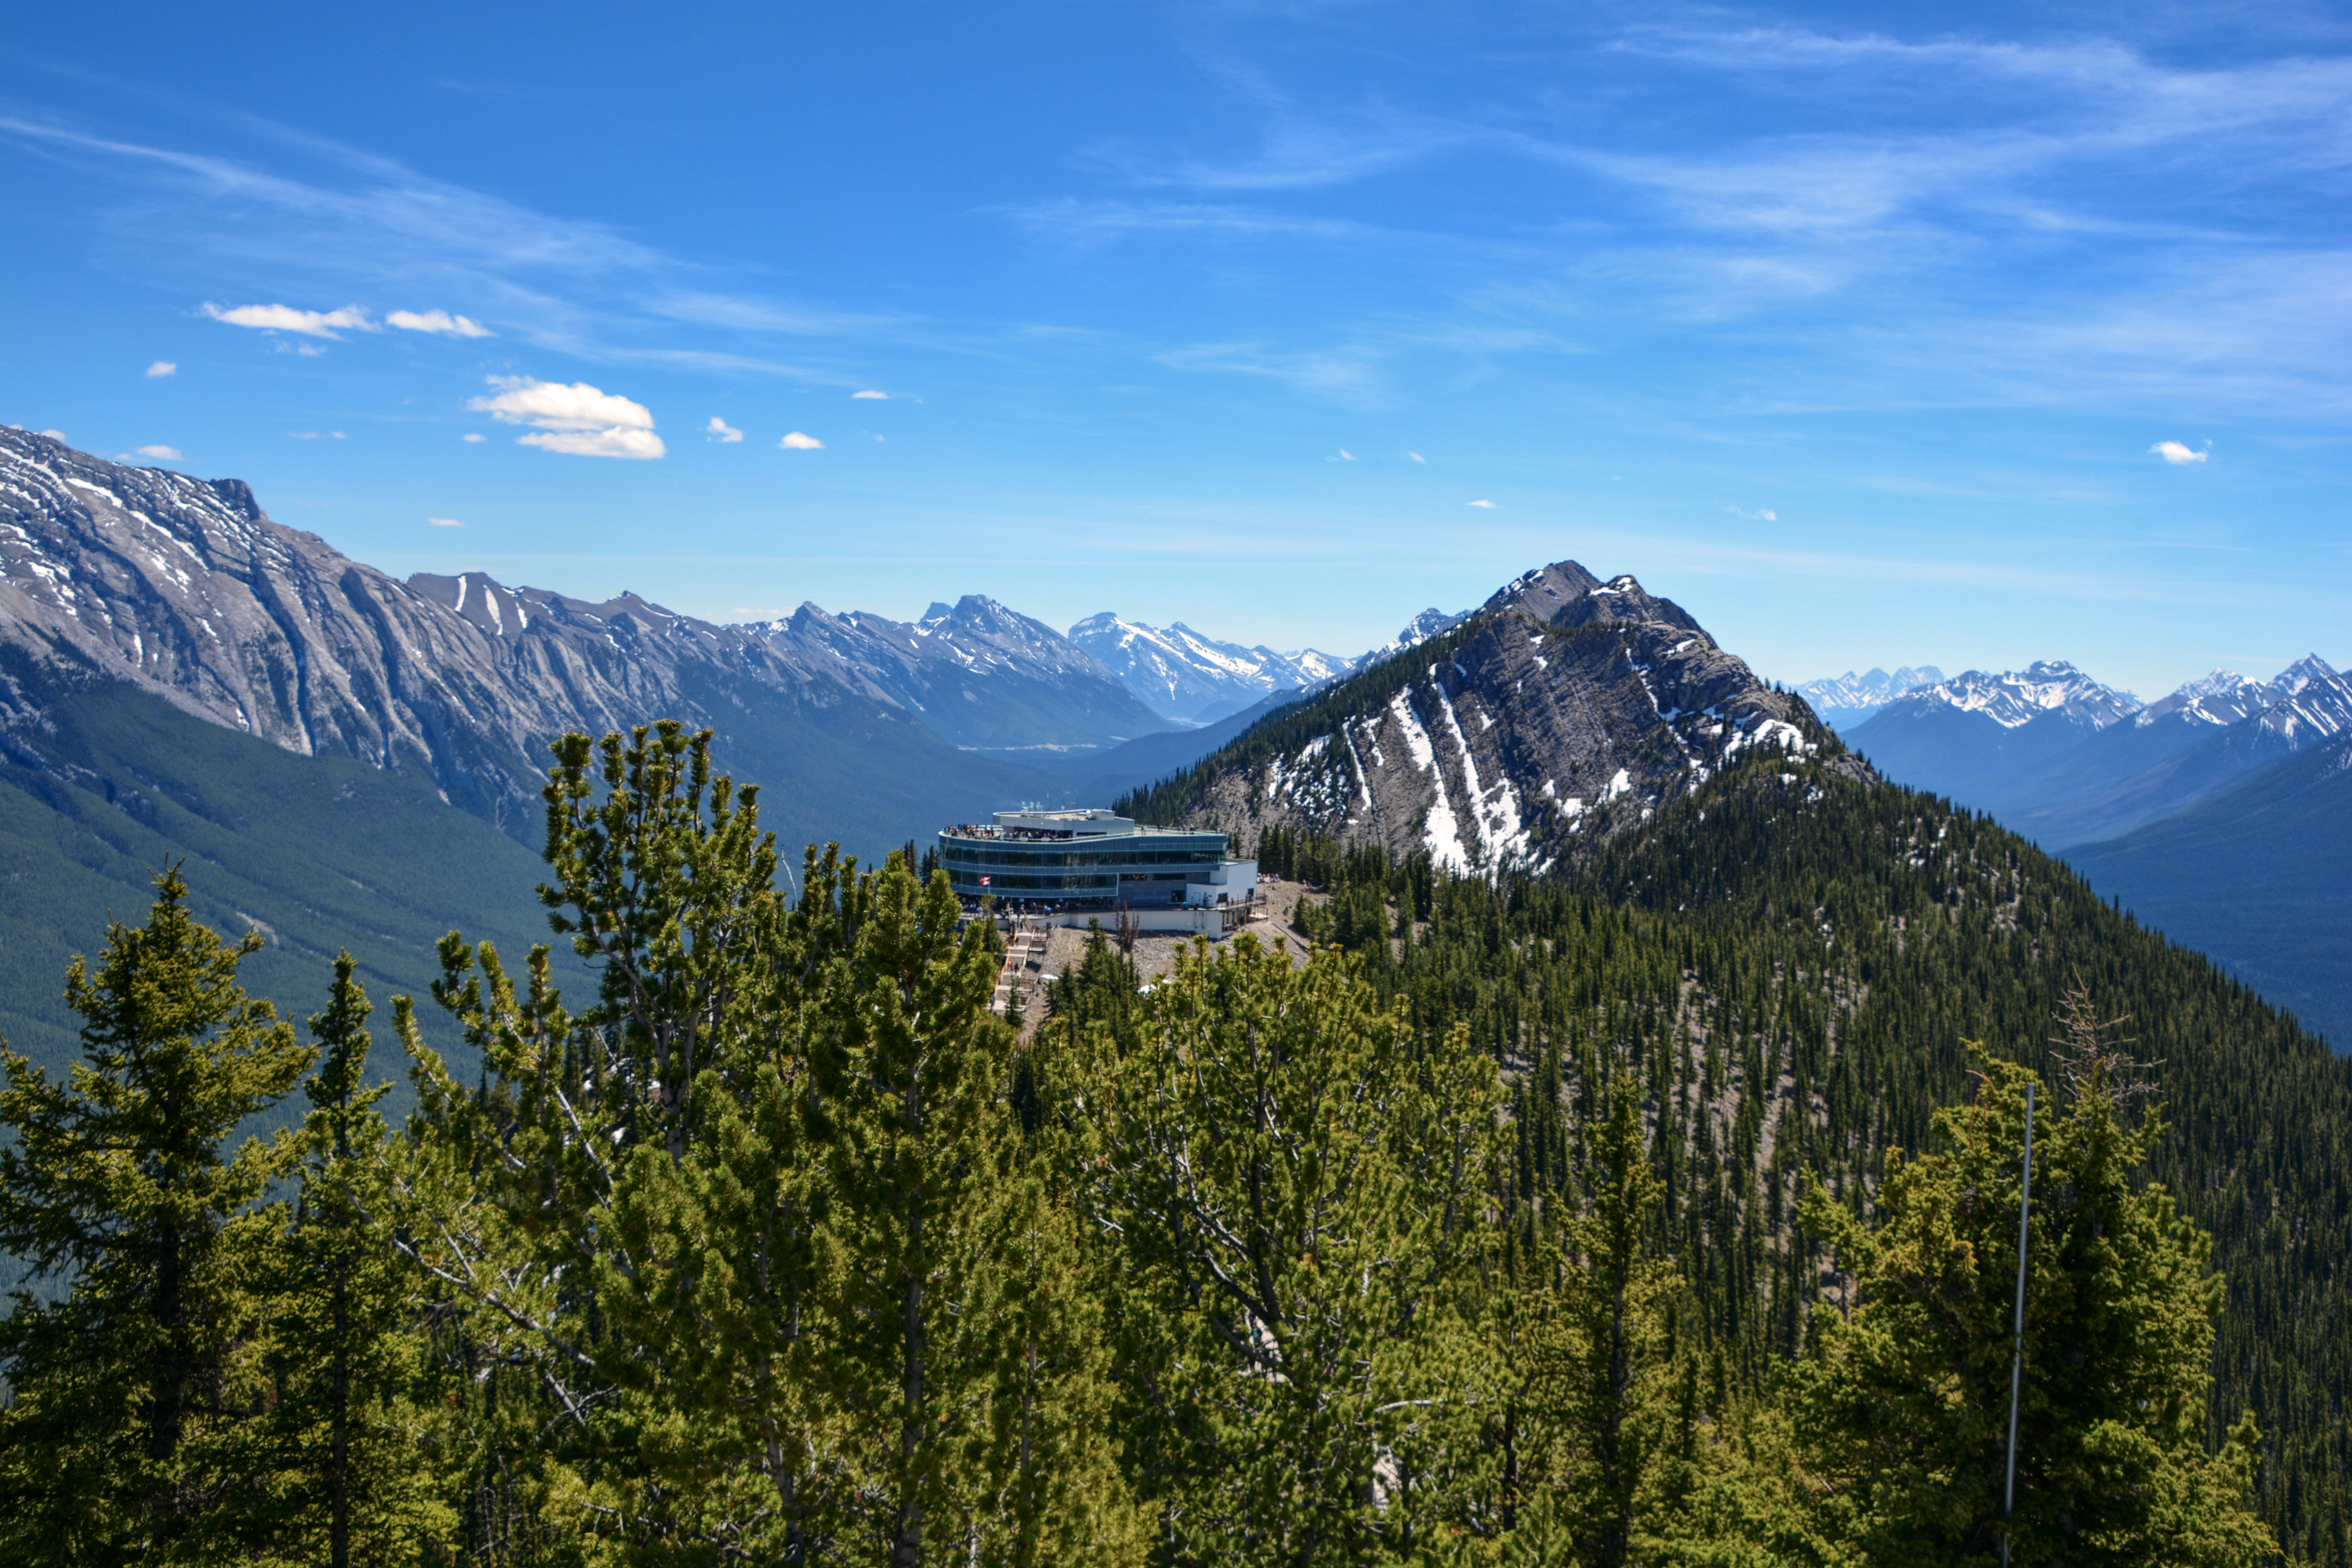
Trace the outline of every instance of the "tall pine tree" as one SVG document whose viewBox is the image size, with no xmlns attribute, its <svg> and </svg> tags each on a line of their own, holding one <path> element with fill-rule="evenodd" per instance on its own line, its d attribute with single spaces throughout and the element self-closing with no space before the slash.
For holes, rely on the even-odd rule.
<svg viewBox="0 0 2352 1568">
<path fill-rule="evenodd" d="M 434 1561 L 446 1554 L 454 1521 L 431 1459 L 437 1425 L 424 1404 L 425 1346 L 413 1323 L 414 1283 L 374 1209 L 379 1169 L 387 1132 L 375 1106 L 390 1086 L 367 1082 L 369 1005 L 348 952 L 338 956 L 328 1008 L 309 1019 L 320 1066 L 302 1086 L 312 1109 L 306 1119 L 299 1205 L 271 1278 L 279 1329 L 269 1359 L 276 1388 L 263 1449 L 276 1483 L 249 1529 L 259 1562 L 327 1564 L 331 1568 Z"/>
<path fill-rule="evenodd" d="M 0 1051 L 8 1083 L 0 1095 L 0 1245 L 69 1287 L 63 1300 L 45 1302 L 20 1289 L 0 1330 L 0 1362 L 11 1395 L 0 1424 L 0 1552 L 15 1563 L 215 1562 L 235 1552 L 236 1528 L 270 1479 L 255 1466 L 254 1425 L 267 1397 L 264 1360 L 270 1305 L 259 1295 L 285 1217 L 264 1195 L 300 1161 L 302 1142 L 291 1134 L 232 1142 L 238 1124 L 278 1103 L 311 1058 L 268 1002 L 248 998 L 236 982 L 239 963 L 262 946 L 258 932 L 227 944 L 189 915 L 186 884 L 175 867 L 156 877 L 157 899 L 143 927 L 112 923 L 94 973 L 77 956 L 67 973 L 67 1000 L 82 1019 L 83 1061 L 59 1084 L 15 1051 Z"/>
<path fill-rule="evenodd" d="M 2027 1070 L 1979 1054 L 1980 1087 L 1973 1103 L 1937 1113 L 1941 1147 L 1910 1161 L 1891 1153 L 1872 1227 L 1811 1183 L 1802 1215 L 1854 1280 L 1852 1310 L 1824 1317 L 1820 1356 L 1794 1367 L 1792 1394 L 1822 1534 L 1884 1565 L 1997 1562 L 2005 1534 L 2017 1564 L 2247 1564 L 2275 1549 L 2251 1506 L 2255 1443 L 2251 1416 L 2209 1456 L 2206 1405 L 2221 1282 L 2209 1268 L 2210 1243 L 2160 1185 L 2137 1184 L 2159 1118 L 2129 1115 L 2129 1073 L 2083 995 L 2069 1000 L 2066 1093 L 2036 1118 L 2014 1517 L 2002 1515 Z"/>
</svg>

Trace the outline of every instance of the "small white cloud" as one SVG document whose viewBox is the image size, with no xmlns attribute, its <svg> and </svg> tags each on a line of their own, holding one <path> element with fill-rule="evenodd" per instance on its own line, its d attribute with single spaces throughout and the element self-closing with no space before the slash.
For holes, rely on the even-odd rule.
<svg viewBox="0 0 2352 1568">
<path fill-rule="evenodd" d="M 294 431 L 288 433 L 291 438 L 305 440 L 314 440 L 320 438 L 320 433 L 315 431 Z"/>
<path fill-rule="evenodd" d="M 148 378 L 163 378 L 175 375 L 178 368 L 176 363 L 163 360 L 152 362 L 143 374 Z"/>
<path fill-rule="evenodd" d="M 177 461 L 182 459 L 184 455 L 179 449 L 162 444 L 151 444 L 135 448 L 133 455 L 161 461 Z"/>
<path fill-rule="evenodd" d="M 1353 454 L 1343 448 L 1338 452 L 1338 457 L 1341 461 L 1352 462 L 1357 460 Z"/>
<path fill-rule="evenodd" d="M 346 438 L 345 433 L 339 430 L 328 432 L 331 439 L 341 440 Z"/>
<path fill-rule="evenodd" d="M 666 457 L 666 447 L 660 437 L 651 431 L 617 426 L 597 431 L 551 431 L 518 437 L 517 443 L 560 454 L 646 460 Z"/>
<path fill-rule="evenodd" d="M 1414 451 L 1408 451 L 1407 456 L 1413 462 L 1425 464 L 1426 460 L 1422 455 Z"/>
<path fill-rule="evenodd" d="M 1766 508 L 1758 513 L 1759 518 L 1763 521 L 1779 521 L 1776 511 Z"/>
<path fill-rule="evenodd" d="M 42 436 L 63 444 L 67 441 L 67 437 L 62 431 L 51 428 L 43 430 L 37 433 Z"/>
<path fill-rule="evenodd" d="M 873 436 L 873 439 L 877 442 L 885 442 L 887 438 L 883 435 L 877 434 Z"/>
<path fill-rule="evenodd" d="M 889 395 L 887 392 L 874 389 L 867 389 L 858 391 L 851 395 L 854 399 L 877 400 L 887 400 Z"/>
<path fill-rule="evenodd" d="M 468 432 L 460 437 L 461 440 L 468 444 L 485 444 L 488 437 L 478 432 Z"/>
<path fill-rule="evenodd" d="M 739 443 L 744 439 L 744 434 L 740 429 L 728 426 L 720 417 L 715 416 L 710 417 L 706 429 L 706 437 L 708 440 L 727 444 Z"/>
<path fill-rule="evenodd" d="M 443 517 L 428 517 L 426 521 L 429 526 L 439 528 L 462 528 L 467 525 L 460 520 Z"/>
<path fill-rule="evenodd" d="M 221 322 L 266 331 L 285 331 L 339 341 L 340 330 L 374 331 L 382 330 L 361 307 L 351 305 L 331 311 L 304 310 L 280 304 L 257 304 L 226 309 L 207 301 L 200 308 L 203 314 Z"/>
<path fill-rule="evenodd" d="M 488 384 L 500 389 L 496 396 L 471 398 L 468 408 L 491 414 L 502 422 L 530 425 L 543 429 L 584 431 L 620 427 L 651 430 L 656 423 L 647 407 L 622 395 L 610 395 L 586 383 L 566 384 L 543 382 L 526 376 L 487 376 Z"/>
<path fill-rule="evenodd" d="M 491 375 L 485 379 L 499 390 L 496 395 L 469 400 L 468 408 L 490 414 L 501 422 L 532 426 L 538 433 L 518 437 L 518 443 L 562 454 L 639 459 L 658 458 L 666 455 L 666 446 L 654 431 L 654 417 L 645 405 L 583 383 L 567 384 L 543 382 L 530 377 Z"/>
<path fill-rule="evenodd" d="M 1774 521 L 1779 521 L 1776 510 L 1765 509 L 1751 512 L 1738 506 L 1726 506 L 1725 510 L 1729 514 L 1750 520 Z"/>
<path fill-rule="evenodd" d="M 420 313 L 403 310 L 393 311 L 385 319 L 389 325 L 397 329 L 469 339 L 490 337 L 494 334 L 473 320 L 462 315 L 453 315 L 438 309 Z"/>
<path fill-rule="evenodd" d="M 2151 454 L 2160 456 L 2168 464 L 2181 465 L 2209 461 L 2210 442 L 2204 449 L 2193 449 L 2182 443 L 2169 439 L 2158 442 L 2148 449 Z"/>
<path fill-rule="evenodd" d="M 1498 504 L 1489 500 L 1481 499 L 1473 500 L 1467 503 L 1470 507 L 1490 510 L 1499 510 Z"/>
<path fill-rule="evenodd" d="M 808 450 L 822 449 L 824 443 L 803 432 L 793 431 L 785 435 L 778 443 L 779 448 L 795 450 Z"/>
</svg>

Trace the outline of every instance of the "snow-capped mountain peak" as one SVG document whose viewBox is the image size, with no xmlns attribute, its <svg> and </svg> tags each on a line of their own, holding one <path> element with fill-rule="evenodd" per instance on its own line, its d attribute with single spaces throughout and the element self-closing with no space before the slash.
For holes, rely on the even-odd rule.
<svg viewBox="0 0 2352 1568">
<path fill-rule="evenodd" d="M 2186 722 L 2221 726 L 2234 722 L 2266 706 L 2272 692 L 2266 684 L 2230 670 L 2218 668 L 2207 676 L 2187 683 L 2140 710 L 2133 719 L 2135 726 L 2145 727 L 2177 714 Z"/>
<path fill-rule="evenodd" d="M 1390 642 L 1364 655 L 1358 664 L 1370 664 L 1396 655 L 1444 632 L 1466 618 L 1468 611 L 1448 614 L 1432 606 L 1418 614 Z"/>
<path fill-rule="evenodd" d="M 2016 729 L 2047 714 L 2060 714 L 2097 730 L 2139 712 L 2144 705 L 2133 694 L 2105 686 L 2064 660 L 2040 660 L 2021 670 L 1995 673 L 1975 669 L 1937 684 L 1913 691 L 1898 700 L 1903 706 L 1938 704 L 1984 715 L 2007 729 Z"/>
<path fill-rule="evenodd" d="M 1939 668 L 1930 666 L 1899 668 L 1892 675 L 1876 666 L 1860 676 L 1851 670 L 1839 677 L 1819 679 L 1801 684 L 1796 689 L 1816 713 L 1834 724 L 1858 723 L 1884 704 L 1919 688 L 1941 684 L 1946 679 Z"/>
<path fill-rule="evenodd" d="M 2352 683 L 2314 654 L 2290 666 L 2268 683 L 2222 669 L 2184 685 L 2136 715 L 2135 723 L 2143 727 L 2174 717 L 2189 724 L 2221 728 L 2253 718 L 2297 746 L 2352 728 Z"/>
<path fill-rule="evenodd" d="M 1168 717 L 1205 722 L 1247 707 L 1274 691 L 1315 686 L 1354 667 L 1354 662 L 1307 648 L 1286 655 L 1263 645 L 1250 647 L 1213 638 L 1179 621 L 1164 628 L 1129 622 L 1107 610 L 1072 625 L 1067 638 L 1097 659 L 1142 701 Z"/>
</svg>

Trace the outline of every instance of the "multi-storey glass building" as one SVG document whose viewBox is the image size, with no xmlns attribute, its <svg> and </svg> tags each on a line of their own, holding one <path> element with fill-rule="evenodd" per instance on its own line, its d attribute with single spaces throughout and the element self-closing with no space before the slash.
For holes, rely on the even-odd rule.
<svg viewBox="0 0 2352 1568">
<path fill-rule="evenodd" d="M 957 895 L 972 900 L 992 895 L 1001 902 L 1045 902 L 1066 911 L 1166 909 L 1245 903 L 1255 891 L 1256 862 L 1229 858 L 1224 833 L 1148 827 L 1102 809 L 1058 810 L 1027 809 L 996 813 L 990 824 L 952 826 L 939 832 L 939 854 Z"/>
</svg>

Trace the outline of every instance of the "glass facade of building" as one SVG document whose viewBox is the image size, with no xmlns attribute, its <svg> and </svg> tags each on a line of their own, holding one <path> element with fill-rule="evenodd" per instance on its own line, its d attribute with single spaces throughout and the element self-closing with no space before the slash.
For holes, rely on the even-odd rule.
<svg viewBox="0 0 2352 1568">
<path fill-rule="evenodd" d="M 1190 886 L 1196 903 L 1204 885 L 1223 882 L 1228 837 L 1223 834 L 1145 827 L 1105 811 L 1038 811 L 998 812 L 991 824 L 950 826 L 938 835 L 939 854 L 957 895 L 971 900 L 992 895 L 1001 901 L 1044 901 L 1069 910 L 1164 907 L 1186 903 Z"/>
</svg>

